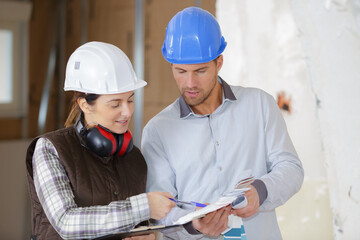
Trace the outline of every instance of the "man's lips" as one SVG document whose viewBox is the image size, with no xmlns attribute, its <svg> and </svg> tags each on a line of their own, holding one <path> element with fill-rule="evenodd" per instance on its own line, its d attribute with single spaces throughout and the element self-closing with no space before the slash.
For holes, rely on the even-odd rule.
<svg viewBox="0 0 360 240">
<path fill-rule="evenodd" d="M 199 92 L 197 91 L 185 91 L 185 93 L 188 97 L 193 98 L 198 96 L 199 94 Z"/>
</svg>

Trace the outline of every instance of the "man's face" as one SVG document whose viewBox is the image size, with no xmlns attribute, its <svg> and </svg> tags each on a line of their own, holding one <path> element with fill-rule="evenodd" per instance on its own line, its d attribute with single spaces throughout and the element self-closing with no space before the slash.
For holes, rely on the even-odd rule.
<svg viewBox="0 0 360 240">
<path fill-rule="evenodd" d="M 205 102 L 211 94 L 216 84 L 217 80 L 218 73 L 221 68 L 222 64 L 222 55 L 220 55 L 216 61 L 214 60 L 206 63 L 196 64 L 172 64 L 172 68 L 173 74 L 180 92 L 186 102 L 190 106 L 197 106 Z"/>
</svg>

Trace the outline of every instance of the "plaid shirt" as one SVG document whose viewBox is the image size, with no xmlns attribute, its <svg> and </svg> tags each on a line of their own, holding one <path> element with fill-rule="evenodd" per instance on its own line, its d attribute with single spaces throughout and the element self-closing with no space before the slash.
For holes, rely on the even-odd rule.
<svg viewBox="0 0 360 240">
<path fill-rule="evenodd" d="M 33 166 L 33 175 L 35 188 L 40 202 L 48 219 L 54 228 L 60 235 L 63 239 L 76 239 L 93 238 L 129 230 L 139 223 L 150 218 L 150 210 L 147 196 L 145 193 L 130 197 L 125 200 L 112 202 L 108 205 L 102 206 L 80 207 L 76 205 L 68 177 L 63 167 L 59 161 L 59 156 L 54 146 L 48 139 L 40 138 L 37 142 L 32 162 Z"/>
</svg>

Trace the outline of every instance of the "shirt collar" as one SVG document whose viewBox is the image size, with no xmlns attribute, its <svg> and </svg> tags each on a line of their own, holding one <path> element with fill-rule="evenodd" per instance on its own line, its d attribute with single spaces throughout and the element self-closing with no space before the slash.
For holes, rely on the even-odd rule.
<svg viewBox="0 0 360 240">
<path fill-rule="evenodd" d="M 218 80 L 222 86 L 223 92 L 224 94 L 223 101 L 226 100 L 236 100 L 236 98 L 230 87 L 222 78 L 218 76 Z M 194 114 L 189 105 L 187 104 L 182 96 L 179 97 L 180 111 L 180 118 L 184 118 L 190 115 L 190 114 Z"/>
</svg>

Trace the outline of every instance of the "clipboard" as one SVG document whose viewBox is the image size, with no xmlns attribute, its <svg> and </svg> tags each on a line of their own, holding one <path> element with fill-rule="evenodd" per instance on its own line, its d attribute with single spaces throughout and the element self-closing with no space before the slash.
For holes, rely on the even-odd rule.
<svg viewBox="0 0 360 240">
<path fill-rule="evenodd" d="M 182 225 L 173 225 L 167 226 L 161 225 L 157 225 L 155 226 L 143 226 L 135 228 L 127 232 L 122 232 L 108 235 L 97 238 L 94 239 L 97 240 L 118 240 L 122 239 L 126 237 L 137 236 L 145 235 L 153 233 L 165 231 L 169 229 L 171 229 L 175 231 L 180 230 L 182 229 Z"/>
<path fill-rule="evenodd" d="M 243 177 L 236 183 L 232 191 L 222 194 L 222 197 L 218 198 L 216 202 L 206 206 L 198 210 L 191 212 L 186 215 L 179 218 L 174 224 L 184 224 L 198 218 L 205 216 L 207 214 L 215 211 L 230 204 L 235 204 L 231 206 L 234 207 L 237 205 L 237 208 L 245 207 L 247 205 L 247 201 L 245 197 L 242 200 L 241 198 L 246 191 L 250 190 L 249 186 L 254 180 L 254 176 L 251 175 L 251 170 L 247 170 L 242 173 Z"/>
</svg>

